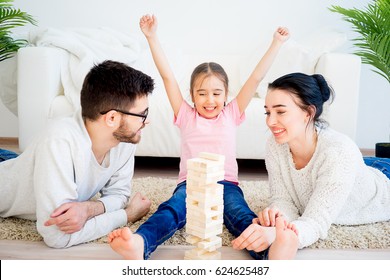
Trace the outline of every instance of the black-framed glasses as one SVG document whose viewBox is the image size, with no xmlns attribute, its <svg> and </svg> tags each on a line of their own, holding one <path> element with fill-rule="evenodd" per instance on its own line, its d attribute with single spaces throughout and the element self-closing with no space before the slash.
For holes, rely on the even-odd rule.
<svg viewBox="0 0 390 280">
<path fill-rule="evenodd" d="M 118 109 L 110 109 L 106 111 L 100 112 L 101 115 L 105 115 L 106 114 L 110 111 L 116 111 L 123 114 L 128 115 L 134 116 L 142 118 L 142 122 L 143 124 L 146 120 L 148 115 L 148 108 L 147 108 L 144 113 L 145 114 L 139 114 L 128 112 Z"/>
</svg>

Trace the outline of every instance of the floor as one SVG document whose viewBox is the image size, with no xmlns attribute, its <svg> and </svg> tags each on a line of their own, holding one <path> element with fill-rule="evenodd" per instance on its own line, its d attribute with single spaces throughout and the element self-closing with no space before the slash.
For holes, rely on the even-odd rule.
<svg viewBox="0 0 390 280">
<path fill-rule="evenodd" d="M 120 259 L 119 255 L 112 251 L 108 244 L 84 244 L 65 249 L 50 249 L 41 242 L 32 242 L 18 241 L 0 240 L 0 260 L 24 260 L 35 259 L 44 260 L 55 259 L 59 260 L 64 259 L 71 259 L 75 260 L 80 259 L 99 259 L 103 260 L 114 259 Z M 386 250 L 339 250 L 307 249 L 299 250 L 296 259 L 301 260 L 376 260 L 390 260 L 390 248 Z M 167 178 L 176 178 L 178 171 L 178 159 L 172 158 L 158 158 L 136 157 L 134 177 L 157 176 Z M 238 160 L 240 180 L 266 180 L 267 176 L 264 161 L 258 160 Z M 184 256 L 184 252 L 190 248 L 189 246 L 160 246 L 152 256 L 153 260 L 168 260 L 172 259 L 183 260 Z M 252 258 L 244 251 L 237 251 L 229 247 L 224 247 L 220 249 L 223 260 L 247 260 Z M 17 143 L 12 139 L 4 139 L 0 138 L 0 148 L 12 150 L 18 152 Z"/>
<path fill-rule="evenodd" d="M 84 244 L 65 249 L 52 249 L 43 244 L 43 242 L 30 242 L 20 241 L 0 240 L 0 259 L 3 260 L 92 260 L 119 260 L 122 258 L 112 250 L 108 244 Z M 314 249 L 304 249 L 297 252 L 296 260 L 390 260 L 390 250 L 336 250 Z M 177 246 L 167 245 L 158 247 L 156 251 L 152 254 L 151 260 L 183 260 L 185 251 L 190 249 L 192 246 Z M 246 251 L 238 251 L 224 245 L 220 250 L 222 260 L 253 260 Z"/>
</svg>

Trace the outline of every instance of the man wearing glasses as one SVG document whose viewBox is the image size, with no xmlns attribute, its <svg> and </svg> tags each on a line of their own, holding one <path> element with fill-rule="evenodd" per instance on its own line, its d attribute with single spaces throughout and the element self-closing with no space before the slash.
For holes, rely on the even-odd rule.
<svg viewBox="0 0 390 280">
<path fill-rule="evenodd" d="M 141 131 L 148 122 L 148 95 L 154 90 L 154 82 L 152 78 L 122 63 L 111 61 L 106 61 L 93 67 L 85 78 L 80 96 L 81 109 L 76 112 L 73 117 L 65 118 L 52 122 L 44 133 L 19 156 L 0 149 L 0 195 L 2 199 L 0 206 L 0 217 L 13 216 L 37 221 L 37 229 L 48 246 L 56 248 L 63 248 L 90 241 L 105 235 L 114 229 L 136 221 L 143 217 L 150 210 L 150 201 L 140 193 L 135 194 L 129 203 L 131 192 L 131 184 L 134 168 L 134 156 L 136 145 L 141 139 Z"/>
</svg>

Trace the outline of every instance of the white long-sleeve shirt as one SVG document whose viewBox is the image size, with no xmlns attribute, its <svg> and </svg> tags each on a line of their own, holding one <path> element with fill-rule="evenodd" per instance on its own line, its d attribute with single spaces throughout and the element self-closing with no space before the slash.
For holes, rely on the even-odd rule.
<svg viewBox="0 0 390 280">
<path fill-rule="evenodd" d="M 90 241 L 105 235 L 114 229 L 127 224 L 127 216 L 124 208 L 128 201 L 131 191 L 131 181 L 133 174 L 135 145 L 131 144 L 121 143 L 107 154 L 102 165 L 97 162 L 92 150 L 92 145 L 79 111 L 73 117 L 61 119 L 52 123 L 44 134 L 25 150 L 19 157 L 0 163 L 0 217 L 7 217 L 13 216 L 37 221 L 37 230 L 43 237 L 46 244 L 51 247 L 62 248 Z M 101 193 L 100 201 L 104 204 L 105 213 L 89 219 L 81 230 L 72 234 L 63 233 L 55 226 L 44 226 L 44 222 L 48 220 L 54 209 L 67 202 L 80 202 L 90 200 L 99 192 Z"/>
<path fill-rule="evenodd" d="M 318 140 L 315 152 L 308 165 L 300 170 L 296 170 L 288 145 L 276 143 L 272 135 L 268 141 L 266 151 L 266 165 L 269 176 L 272 203 L 286 215 L 288 220 L 295 224 L 299 233 L 300 248 L 308 246 L 320 239 L 326 238 L 331 224 L 354 225 L 390 220 L 390 180 L 379 170 L 366 166 L 360 151 L 354 142 L 346 136 L 329 128 L 318 131 Z"/>
</svg>

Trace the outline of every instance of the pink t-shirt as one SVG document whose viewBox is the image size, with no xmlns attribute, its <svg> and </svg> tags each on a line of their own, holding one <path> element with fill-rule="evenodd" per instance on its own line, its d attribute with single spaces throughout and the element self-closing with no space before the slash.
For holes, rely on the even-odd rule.
<svg viewBox="0 0 390 280">
<path fill-rule="evenodd" d="M 198 112 L 184 100 L 181 106 L 178 115 L 174 120 L 174 124 L 179 127 L 181 134 L 181 153 L 180 168 L 178 182 L 186 181 L 187 172 L 187 168 L 186 164 L 188 159 L 198 157 L 200 152 L 210 152 L 225 155 L 225 180 L 238 182 L 238 168 L 236 158 L 236 127 L 242 123 L 245 119 L 245 112 L 241 116 L 239 110 L 236 100 L 234 98 L 221 112 L 215 119 L 207 119 L 199 115 Z"/>
</svg>

